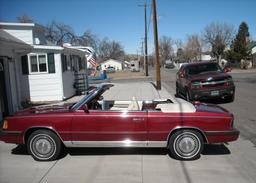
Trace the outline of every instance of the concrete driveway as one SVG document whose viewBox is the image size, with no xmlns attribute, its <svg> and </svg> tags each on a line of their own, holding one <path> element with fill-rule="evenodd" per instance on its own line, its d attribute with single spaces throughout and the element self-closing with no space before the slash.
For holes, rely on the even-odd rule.
<svg viewBox="0 0 256 183">
<path fill-rule="evenodd" d="M 167 150 L 163 149 L 136 149 L 114 148 L 105 149 L 101 148 L 68 149 L 66 154 L 60 159 L 52 162 L 40 162 L 34 161 L 32 157 L 26 154 L 26 148 L 22 146 L 11 145 L 0 142 L 0 182 L 3 183 L 54 182 L 68 183 L 72 182 L 95 183 L 122 183 L 157 183 L 155 182 L 168 183 L 184 183 L 214 183 L 218 182 L 233 183 L 256 183 L 256 157 L 255 148 L 251 142 L 241 139 L 228 145 L 207 145 L 199 160 L 191 161 L 179 161 L 170 157 Z"/>
</svg>

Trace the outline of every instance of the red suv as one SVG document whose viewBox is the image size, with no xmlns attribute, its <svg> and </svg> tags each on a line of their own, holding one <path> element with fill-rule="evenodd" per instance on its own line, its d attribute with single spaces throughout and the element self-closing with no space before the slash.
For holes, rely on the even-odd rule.
<svg viewBox="0 0 256 183">
<path fill-rule="evenodd" d="M 223 98 L 231 102 L 234 100 L 235 92 L 235 86 L 231 76 L 221 69 L 217 62 L 199 62 L 195 63 L 183 64 L 177 73 L 176 78 L 176 95 L 185 97 L 187 101 L 192 101 L 196 100 L 214 98 Z"/>
</svg>

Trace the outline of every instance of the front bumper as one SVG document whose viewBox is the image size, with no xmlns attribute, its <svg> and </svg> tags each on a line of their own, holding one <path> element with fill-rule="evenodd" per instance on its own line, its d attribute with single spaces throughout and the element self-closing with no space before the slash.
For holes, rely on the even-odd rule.
<svg viewBox="0 0 256 183">
<path fill-rule="evenodd" d="M 0 129 L 0 141 L 3 141 L 7 143 L 22 144 L 23 144 L 23 137 L 22 132 L 18 131 L 7 131 Z"/>
<path fill-rule="evenodd" d="M 215 89 L 213 88 L 209 89 L 193 90 L 191 90 L 190 95 L 193 100 L 204 99 L 215 98 L 219 98 L 233 96 L 235 93 L 235 87 L 229 87 L 231 88 Z"/>
<path fill-rule="evenodd" d="M 226 131 L 206 131 L 205 133 L 208 143 L 218 143 L 234 141 L 238 139 L 240 133 L 237 129 L 233 128 L 232 130 Z"/>
</svg>

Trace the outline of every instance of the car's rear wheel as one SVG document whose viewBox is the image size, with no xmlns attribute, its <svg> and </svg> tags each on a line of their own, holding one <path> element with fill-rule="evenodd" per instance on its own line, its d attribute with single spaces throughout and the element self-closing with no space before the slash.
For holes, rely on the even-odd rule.
<svg viewBox="0 0 256 183">
<path fill-rule="evenodd" d="M 169 147 L 171 154 L 175 159 L 189 160 L 198 159 L 203 149 L 203 139 L 202 135 L 198 132 L 194 130 L 181 130 L 174 132 L 170 138 L 169 143 Z"/>
<path fill-rule="evenodd" d="M 28 151 L 32 156 L 35 160 L 42 161 L 51 161 L 57 159 L 60 154 L 62 146 L 61 140 L 59 138 L 56 134 L 50 131 L 46 130 L 36 130 L 38 131 L 34 131 L 29 137 L 27 143 L 27 147 Z"/>
</svg>

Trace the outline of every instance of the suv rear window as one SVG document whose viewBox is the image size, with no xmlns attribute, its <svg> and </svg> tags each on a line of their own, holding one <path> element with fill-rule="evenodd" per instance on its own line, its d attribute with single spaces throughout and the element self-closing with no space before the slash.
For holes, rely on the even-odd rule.
<svg viewBox="0 0 256 183">
<path fill-rule="evenodd" d="M 203 73 L 214 72 L 223 72 L 222 70 L 217 63 L 212 63 L 208 64 L 204 64 L 192 65 L 187 67 L 187 71 L 188 75 L 205 74 Z"/>
</svg>

